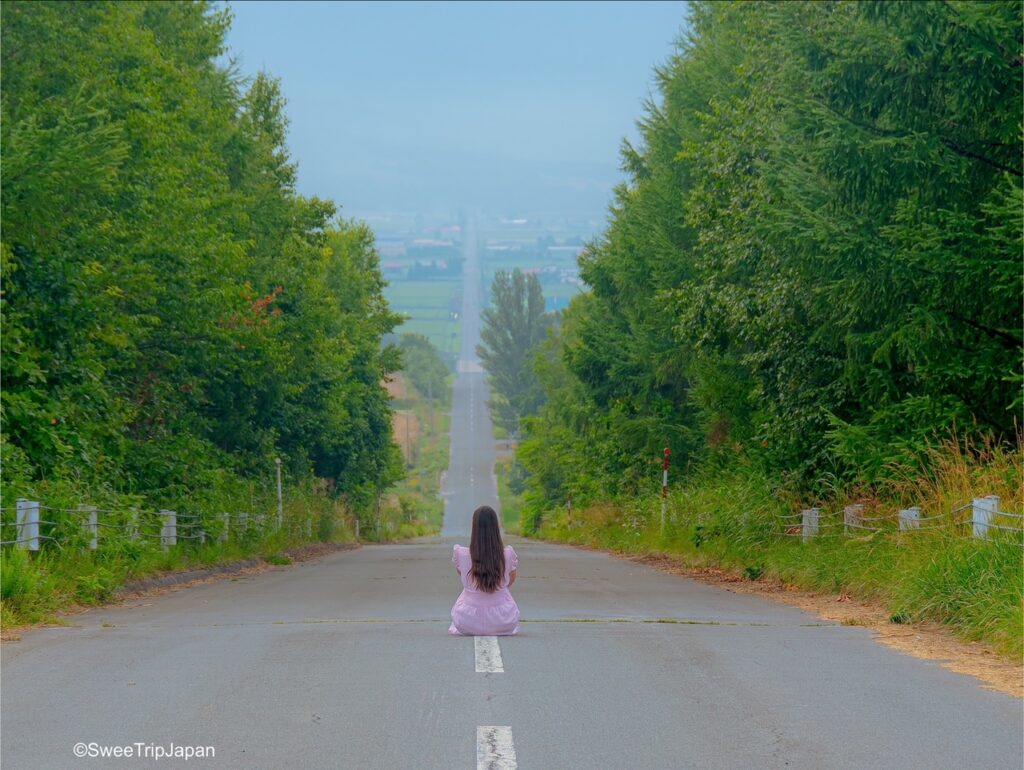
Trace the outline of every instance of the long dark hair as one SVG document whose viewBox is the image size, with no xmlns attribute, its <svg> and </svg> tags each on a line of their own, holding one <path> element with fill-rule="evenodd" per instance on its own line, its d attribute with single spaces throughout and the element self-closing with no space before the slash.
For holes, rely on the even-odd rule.
<svg viewBox="0 0 1024 770">
<path fill-rule="evenodd" d="M 480 590 L 489 593 L 497 591 L 504 576 L 505 562 L 502 539 L 496 512 L 491 507 L 484 505 L 474 511 L 472 519 L 472 531 L 470 543 L 470 552 L 472 563 L 471 573 Z"/>
</svg>

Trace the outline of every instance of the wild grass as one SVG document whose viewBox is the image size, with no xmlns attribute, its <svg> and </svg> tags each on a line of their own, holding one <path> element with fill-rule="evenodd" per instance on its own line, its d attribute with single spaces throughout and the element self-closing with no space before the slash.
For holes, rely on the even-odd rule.
<svg viewBox="0 0 1024 770">
<path fill-rule="evenodd" d="M 376 521 L 363 521 L 361 538 L 372 541 L 397 540 L 436 534 L 440 532 L 443 521 L 444 505 L 440 495 L 441 477 L 449 462 L 450 428 L 450 414 L 436 404 L 432 408 L 426 399 L 410 385 L 407 399 L 395 403 L 396 408 L 414 410 L 421 426 L 413 467 L 407 469 L 406 476 L 382 502 L 379 534 Z"/>
<path fill-rule="evenodd" d="M 125 528 L 131 514 L 128 508 L 110 501 L 101 518 L 97 550 L 88 550 L 88 536 L 82 526 L 82 515 L 72 510 L 86 492 L 66 484 L 52 484 L 33 490 L 30 498 L 41 499 L 51 510 L 45 511 L 44 533 L 56 539 L 44 541 L 37 552 L 6 545 L 0 552 L 0 623 L 1 627 L 54 620 L 55 613 L 74 605 L 94 605 L 108 600 L 128 581 L 170 571 L 206 566 L 260 556 L 281 564 L 284 550 L 311 542 L 347 542 L 353 539 L 353 518 L 340 500 L 309 484 L 290 488 L 285 493 L 282 530 L 276 528 L 276 508 L 256 500 L 256 508 L 265 512 L 260 520 L 253 514 L 245 519 L 247 526 L 243 531 L 237 516 L 227 542 L 218 542 L 223 520 L 219 512 L 179 523 L 179 543 L 164 551 L 159 540 L 159 523 L 154 515 L 142 515 L 139 539 L 133 539 Z M 225 496 L 218 500 L 202 500 L 214 510 L 250 510 L 253 500 L 242 501 Z M 204 528 L 210 536 L 204 541 L 183 537 Z M 96 497 L 89 497 L 89 503 L 99 502 Z M 4 527 L 5 534 L 15 530 Z"/>
<path fill-rule="evenodd" d="M 1023 510 L 1021 453 L 990 446 L 975 448 L 951 441 L 934 448 L 922 467 L 894 469 L 889 480 L 873 488 L 833 485 L 826 498 L 808 499 L 787 491 L 756 469 L 740 466 L 697 475 L 671 491 L 665 530 L 660 527 L 660 501 L 657 495 L 580 507 L 570 527 L 563 510 L 550 511 L 542 520 L 539 536 L 560 541 L 581 543 L 632 553 L 667 553 L 689 567 L 725 567 L 752 579 L 771 579 L 805 589 L 844 594 L 884 605 L 893 617 L 905 622 L 932 621 L 945 624 L 964 639 L 986 642 L 1002 654 L 1019 660 L 1024 654 L 1024 538 L 1018 533 L 996 531 L 987 539 L 972 538 L 968 510 L 952 514 L 974 498 L 995 494 L 1001 498 L 1001 510 L 1020 515 Z M 805 543 L 800 537 L 785 536 L 786 523 L 779 518 L 812 504 L 823 509 L 822 535 Z M 911 504 L 921 506 L 923 516 L 938 516 L 935 529 L 899 533 L 896 511 Z M 843 532 L 842 508 L 857 501 L 874 519 L 878 532 Z M 1002 523 L 1020 525 L 1022 520 L 1007 516 Z"/>
<path fill-rule="evenodd" d="M 510 481 L 514 459 L 512 455 L 504 455 L 498 457 L 495 464 L 495 470 L 501 513 L 503 531 L 507 534 L 519 534 L 522 503 L 520 498 L 510 489 Z"/>
</svg>

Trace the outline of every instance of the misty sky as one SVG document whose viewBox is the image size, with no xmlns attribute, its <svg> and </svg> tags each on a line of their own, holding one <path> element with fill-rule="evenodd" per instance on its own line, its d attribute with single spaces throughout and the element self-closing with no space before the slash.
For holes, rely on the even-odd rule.
<svg viewBox="0 0 1024 770">
<path fill-rule="evenodd" d="M 227 43 L 245 75 L 264 69 L 281 78 L 291 124 L 288 144 L 300 165 L 300 191 L 335 199 L 349 216 L 375 211 L 440 212 L 464 206 L 511 214 L 558 210 L 604 213 L 613 183 L 619 179 L 618 152 L 622 137 L 636 135 L 634 122 L 642 114 L 642 102 L 653 90 L 652 67 L 668 59 L 683 22 L 684 2 L 450 3 L 232 2 L 235 17 Z"/>
</svg>

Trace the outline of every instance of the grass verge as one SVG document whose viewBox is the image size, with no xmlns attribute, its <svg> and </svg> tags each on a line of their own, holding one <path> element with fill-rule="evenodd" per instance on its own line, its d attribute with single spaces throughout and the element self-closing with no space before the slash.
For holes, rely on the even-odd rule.
<svg viewBox="0 0 1024 770">
<path fill-rule="evenodd" d="M 537 535 L 545 539 L 593 546 L 633 554 L 669 554 L 686 568 L 726 568 L 751 580 L 771 579 L 801 589 L 844 594 L 885 607 L 893 623 L 932 621 L 947 626 L 962 639 L 986 643 L 1002 655 L 1018 661 L 1024 656 L 1024 552 L 1020 533 L 999 532 L 988 539 L 971 538 L 969 529 L 951 515 L 943 527 L 900 533 L 895 523 L 898 509 L 913 504 L 921 506 L 923 516 L 941 516 L 975 497 L 999 494 L 1003 510 L 1021 514 L 1021 454 L 995 451 L 979 457 L 946 445 L 931 465 L 932 473 L 919 477 L 909 476 L 873 490 L 834 490 L 829 498 L 802 502 L 782 492 L 773 480 L 747 467 L 699 475 L 671 491 L 665 528 L 661 530 L 659 497 L 653 496 L 578 506 L 570 525 L 564 510 L 554 509 L 541 516 Z M 786 536 L 785 516 L 811 502 L 823 507 L 823 535 L 804 543 L 800 537 Z M 880 529 L 855 536 L 842 533 L 842 507 L 856 502 L 862 504 Z"/>
<path fill-rule="evenodd" d="M 503 531 L 507 534 L 519 534 L 522 509 L 522 499 L 510 489 L 510 482 L 515 460 L 514 455 L 507 454 L 498 456 L 495 463 L 495 470 L 501 513 Z"/>
<path fill-rule="evenodd" d="M 46 541 L 37 553 L 8 545 L 0 553 L 0 628 L 52 621 L 59 612 L 74 606 L 94 606 L 109 600 L 127 582 L 170 572 L 216 565 L 259 556 L 271 563 L 286 563 L 282 551 L 316 542 L 344 543 L 354 541 L 351 517 L 340 501 L 308 488 L 290 490 L 285 499 L 282 530 L 267 526 L 277 514 L 264 516 L 263 524 L 247 518 L 244 530 L 237 522 L 227 542 L 219 542 L 220 515 L 179 525 L 180 543 L 164 551 L 157 536 L 143 522 L 139 539 L 132 539 L 122 526 L 129 512 L 105 512 L 96 551 L 86 548 L 87 538 L 73 512 L 47 512 L 55 521 L 46 530 L 58 539 Z M 204 542 L 188 533 L 204 527 L 211 534 Z"/>
</svg>

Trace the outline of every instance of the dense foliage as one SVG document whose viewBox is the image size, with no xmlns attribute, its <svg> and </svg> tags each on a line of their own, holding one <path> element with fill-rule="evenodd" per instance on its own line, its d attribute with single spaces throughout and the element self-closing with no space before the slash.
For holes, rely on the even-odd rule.
<svg viewBox="0 0 1024 770">
<path fill-rule="evenodd" d="M 329 478 L 353 504 L 368 503 L 401 472 L 391 440 L 389 403 L 380 380 L 400 365 L 398 352 L 379 344 L 399 319 L 386 307 L 372 234 L 365 226 L 337 219 L 334 204 L 295 192 L 296 170 L 285 149 L 284 99 L 276 81 L 262 74 L 246 83 L 220 62 L 229 13 L 211 3 L 4 2 L 2 7 L 3 459 L 5 502 L 42 483 L 63 480 L 83 489 L 83 503 L 101 492 L 135 494 L 152 506 L 193 507 L 197 491 L 250 478 L 270 478 L 275 455 L 285 459 L 286 480 Z"/>
<path fill-rule="evenodd" d="M 528 424 L 522 458 L 532 474 L 530 493 L 538 507 L 576 496 L 631 493 L 642 478 L 653 478 L 662 447 L 671 446 L 676 467 L 705 466 L 739 456 L 798 486 L 812 486 L 825 476 L 873 484 L 893 465 L 915 457 L 938 436 L 985 436 L 1014 445 L 1021 405 L 1022 191 L 1022 5 L 1017 2 L 691 2 L 688 30 L 671 59 L 656 71 L 659 94 L 639 123 L 642 142 L 622 150 L 628 181 L 619 188 L 608 229 L 580 260 L 590 291 L 572 302 L 558 337 L 542 345 L 535 362 L 548 402 Z"/>
<path fill-rule="evenodd" d="M 418 333 L 403 333 L 398 339 L 397 345 L 402 354 L 403 370 L 420 395 L 431 402 L 446 404 L 450 401 L 449 369 L 438 351 L 426 336 Z"/>
<path fill-rule="evenodd" d="M 488 376 L 492 391 L 491 407 L 497 422 L 509 433 L 516 434 L 520 429 L 519 421 L 522 416 L 536 412 L 543 400 L 543 394 L 531 365 L 532 352 L 546 337 L 552 318 L 545 310 L 545 303 L 540 282 L 535 273 L 525 274 L 518 269 L 495 272 L 491 288 L 490 305 L 482 311 L 481 342 L 477 347 L 477 353 Z"/>
</svg>

